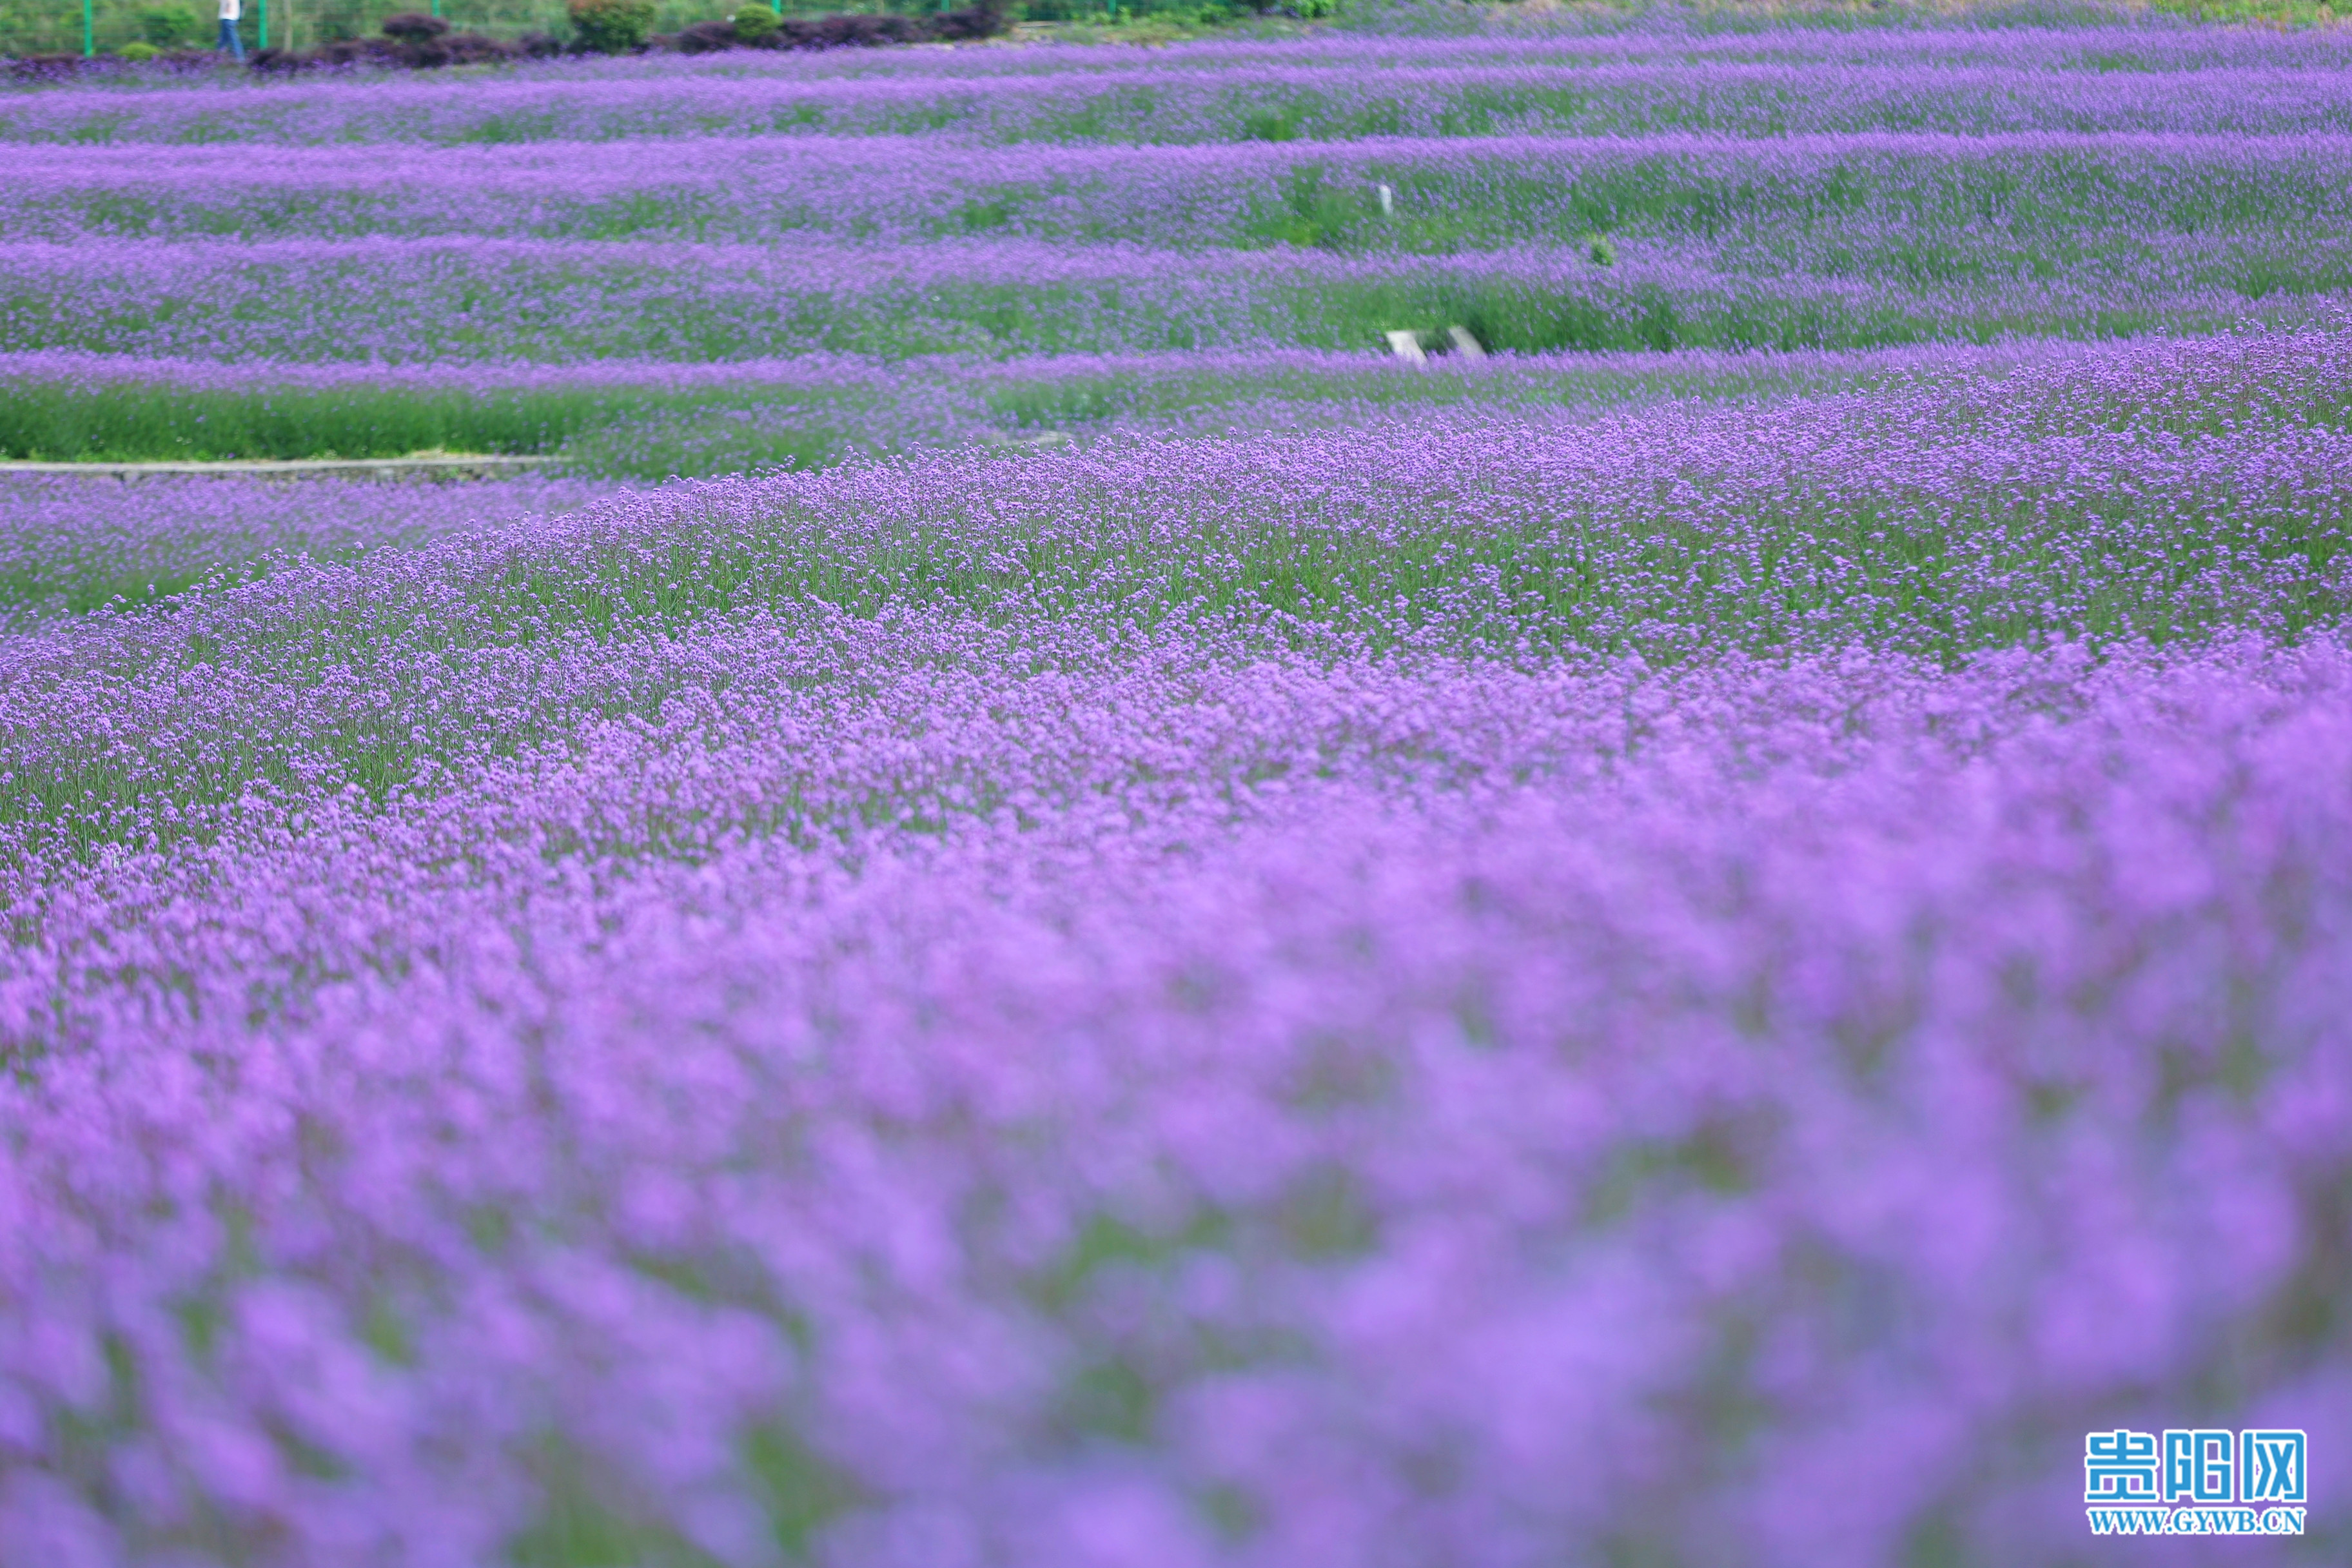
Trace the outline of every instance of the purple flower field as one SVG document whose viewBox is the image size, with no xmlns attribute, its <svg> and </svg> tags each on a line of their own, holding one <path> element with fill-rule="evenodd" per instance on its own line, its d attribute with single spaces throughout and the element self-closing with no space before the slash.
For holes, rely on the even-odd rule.
<svg viewBox="0 0 2352 1568">
<path fill-rule="evenodd" d="M 319 144 L 276 148 L 259 159 L 249 145 L 107 143 L 51 149 L 0 192 L 0 221 L 12 239 L 341 237 L 371 235 L 762 242 L 813 235 L 898 245 L 984 234 L 1192 250 L 1314 241 L 1328 247 L 1447 251 L 1574 239 L 1593 229 L 1822 258 L 1828 244 L 2070 239 L 2078 247 L 2172 232 L 2262 233 L 2281 226 L 2343 225 L 2352 209 L 2341 180 L 2352 146 L 2342 134 L 2087 133 L 2047 131 L 2021 134 L 1872 132 L 1745 140 L 1685 132 L 1634 137 L 1437 137 L 1141 146 L 959 146 L 910 136 L 719 137 L 616 143 L 541 141 L 488 146 Z M 1396 199 L 1383 216 L 1376 192 L 1385 182 Z"/>
<path fill-rule="evenodd" d="M 1080 49 L 877 51 L 854 58 L 746 53 L 516 68 L 488 80 L 296 81 L 230 88 L 176 82 L 12 92 L 0 110 L 0 138 L 30 142 L 492 142 L 785 134 L 923 134 L 959 142 L 1148 142 L 1545 133 L 1604 136 L 1690 131 L 1746 137 L 1890 129 L 1964 132 L 2202 131 L 2263 135 L 2352 130 L 2341 87 L 2352 47 L 2330 32 L 2228 36 L 2181 27 L 2012 28 L 1848 33 L 1796 29 L 1704 37 L 1675 34 L 1415 39 L 1325 36 L 1310 44 L 1206 44 L 1148 53 Z"/>
<path fill-rule="evenodd" d="M 1212 268 L 1184 252 L 971 239 L 876 254 L 862 247 L 571 243 L 469 238 L 0 245 L 1 351 L 126 349 L 154 356 L 400 363 L 496 360 L 568 363 L 611 358 L 725 362 L 796 350 L 872 358 L 1350 347 L 1378 337 L 1378 321 L 1468 321 L 1494 349 L 1856 348 L 1942 340 L 2142 335 L 2160 328 L 2220 331 L 2247 318 L 2297 326 L 2352 303 L 2352 240 L 2325 233 L 2273 247 L 2204 235 L 2141 241 L 2134 257 L 2048 279 L 2013 278 L 1956 286 L 1817 275 L 1759 276 L 1626 247 L 1622 261 L 1604 268 L 1551 247 L 1458 258 L 1346 258 L 1286 247 L 1224 258 Z M 2240 280 L 2252 270 L 2281 286 L 2250 294 Z"/>
<path fill-rule="evenodd" d="M 25 629 L 50 626 L 89 611 L 166 600 L 198 584 L 241 579 L 283 559 L 333 561 L 572 510 L 614 488 L 595 481 L 536 479 L 424 489 L 318 481 L 287 484 L 231 479 L 152 479 L 132 485 L 65 476 L 9 477 L 0 482 L 0 624 Z"/>
<path fill-rule="evenodd" d="M 2352 1391 L 2335 1312 L 2352 1093 L 2345 1056 L 2352 667 L 2334 644 L 2089 661 L 2077 649 L 2004 656 L 1950 675 L 1871 655 L 1669 674 L 1221 661 L 1162 642 L 1113 667 L 1004 679 L 1007 647 L 967 627 L 814 620 L 705 641 L 706 677 L 752 667 L 764 690 L 689 690 L 553 753 L 478 763 L 385 804 L 252 786 L 202 852 L 113 856 L 73 884 L 10 889 L 29 942 L 7 991 L 12 1026 L 74 1028 L 10 1095 L 11 1554 L 100 1563 L 194 1544 L 226 1559 L 473 1561 L 518 1538 L 540 1558 L 761 1561 L 794 1546 L 853 1563 L 1526 1562 L 1609 1539 L 1704 1562 L 1884 1563 L 1930 1517 L 1976 1561 L 2074 1561 L 2081 1431 L 2199 1416 L 2309 1427 L 2315 1454 L 2345 1453 Z"/>
<path fill-rule="evenodd" d="M 1341 34 L 1143 50 L 1032 47 L 532 65 L 471 77 L 0 88 L 0 130 L 31 171 L 0 192 L 0 451 L 47 458 L 543 451 L 541 478 L 448 485 L 0 476 L 0 1564 L 65 1568 L 1916 1568 L 2343 1562 L 2352 1554 L 2352 324 L 2339 280 L 2349 130 L 2342 36 L 2147 26 L 1577 32 L 1568 24 L 1428 39 Z M 2084 1516 L 2085 1434 L 2177 1428 L 2304 1432 L 2300 1534 L 2100 1544 Z M 1376 358 L 1383 331 L 1459 325 L 1487 354 Z"/>
<path fill-rule="evenodd" d="M 925 449 L 1049 435 L 1068 425 L 1093 436 L 1129 428 L 1159 432 L 1333 426 L 1434 406 L 1588 410 L 1684 398 L 1718 403 L 1795 392 L 1838 391 L 1918 376 L 1995 375 L 2019 364 L 2099 359 L 2100 349 L 2032 341 L 1970 350 L 1938 344 L 1878 351 L 1568 353 L 1441 359 L 1421 368 L 1358 353 L 1280 350 L 1023 356 L 980 365 L 960 357 L 918 357 L 889 363 L 820 354 L 713 363 L 605 359 L 556 366 L 501 361 L 399 365 L 173 359 L 47 351 L 0 356 L 0 449 L 47 460 L 394 455 L 431 447 L 529 452 L 561 448 L 568 467 L 654 479 L 804 465 L 812 443 L 824 460 L 856 451 Z"/>
</svg>

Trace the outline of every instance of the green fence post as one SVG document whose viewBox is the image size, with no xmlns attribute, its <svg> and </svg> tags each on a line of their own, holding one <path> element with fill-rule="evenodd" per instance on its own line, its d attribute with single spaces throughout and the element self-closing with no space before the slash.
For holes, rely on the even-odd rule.
<svg viewBox="0 0 2352 1568">
<path fill-rule="evenodd" d="M 265 49 L 268 47 L 268 0 L 258 0 L 257 49 Z"/>
<path fill-rule="evenodd" d="M 94 54 L 94 30 L 92 0 L 83 0 L 82 12 L 83 58 L 91 58 Z"/>
</svg>

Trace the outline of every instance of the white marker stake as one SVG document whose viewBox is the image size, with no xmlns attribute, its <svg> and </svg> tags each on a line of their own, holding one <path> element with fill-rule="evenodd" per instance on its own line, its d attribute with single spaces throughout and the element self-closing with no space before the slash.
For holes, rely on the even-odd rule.
<svg viewBox="0 0 2352 1568">
<path fill-rule="evenodd" d="M 1384 217 L 1393 216 L 1393 193 L 1391 187 L 1384 183 L 1377 186 L 1380 209 Z"/>
<path fill-rule="evenodd" d="M 1426 357 L 1421 346 L 1417 332 L 1411 331 L 1391 331 L 1384 334 L 1393 355 L 1411 364 L 1422 365 L 1426 363 Z"/>
<path fill-rule="evenodd" d="M 1482 360 L 1486 356 L 1482 345 L 1466 328 L 1457 325 L 1447 328 L 1447 333 L 1455 353 L 1465 359 Z"/>
</svg>

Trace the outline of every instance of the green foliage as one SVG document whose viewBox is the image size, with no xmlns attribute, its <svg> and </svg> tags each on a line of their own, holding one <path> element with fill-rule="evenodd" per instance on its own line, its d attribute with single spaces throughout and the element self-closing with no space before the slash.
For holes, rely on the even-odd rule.
<svg viewBox="0 0 2352 1568">
<path fill-rule="evenodd" d="M 205 460 L 313 457 L 390 457 L 429 448 L 528 453 L 553 447 L 576 428 L 625 416 L 592 394 L 550 398 L 486 396 L 477 391 L 362 384 L 332 388 L 257 385 L 251 389 L 200 388 L 112 380 L 78 385 L 30 378 L 0 378 L 0 457 L 41 460 Z"/>
<path fill-rule="evenodd" d="M 584 433 L 562 447 L 565 468 L 584 474 L 638 479 L 689 478 L 768 470 L 825 468 L 877 449 L 877 444 L 862 434 L 848 409 L 790 405 L 687 410 L 614 425 Z"/>
<path fill-rule="evenodd" d="M 1180 39 L 1214 31 L 1239 17 L 1256 14 L 1246 6 L 1222 0 L 1116 0 L 1115 7 L 1110 0 L 1015 0 L 1010 12 L 1023 22 L 1056 25 L 1056 37 L 1071 41 L 1110 41 L 1153 42 Z"/>
<path fill-rule="evenodd" d="M 1307 163 L 1293 167 L 1280 181 L 1279 203 L 1253 203 L 1242 218 L 1240 237 L 1246 243 L 1281 243 L 1298 247 L 1346 251 L 1368 249 L 1388 237 L 1374 192 L 1350 182 L 1331 179 L 1320 163 Z"/>
<path fill-rule="evenodd" d="M 569 0 L 567 14 L 576 38 L 587 48 L 607 54 L 631 53 L 642 48 L 656 15 L 650 0 Z"/>
<path fill-rule="evenodd" d="M 2147 0 L 2149 9 L 2207 23 L 2263 23 L 2284 27 L 2333 26 L 2337 22 L 2337 8 L 2328 0 Z"/>
<path fill-rule="evenodd" d="M 201 15 L 193 7 L 152 7 L 139 11 L 135 17 L 141 41 L 157 51 L 189 45 L 202 40 L 204 29 Z M 118 52 L 128 55 L 128 48 Z"/>
<path fill-rule="evenodd" d="M 779 17 L 772 5 L 753 0 L 734 12 L 731 22 L 736 34 L 746 42 L 755 42 L 775 32 L 780 25 Z"/>
<path fill-rule="evenodd" d="M 135 64 L 154 58 L 161 51 L 153 44 L 134 41 L 122 47 L 114 52 L 119 58 Z"/>
<path fill-rule="evenodd" d="M 1295 110 L 1277 107 L 1246 111 L 1242 118 L 1239 139 L 1278 143 L 1298 140 L 1302 133 L 1302 116 Z"/>
<path fill-rule="evenodd" d="M 754 1430 L 744 1442 L 744 1462 L 762 1495 L 774 1540 L 791 1562 L 806 1561 L 813 1539 L 825 1525 L 860 1501 L 860 1491 L 851 1479 L 785 1425 L 772 1422 Z"/>
<path fill-rule="evenodd" d="M 542 1495 L 539 1514 L 532 1525 L 508 1543 L 507 1559 L 518 1568 L 716 1568 L 716 1562 L 667 1526 L 641 1516 L 657 1512 L 651 1508 L 633 1509 L 587 1454 L 577 1446 L 551 1434 L 541 1441 L 534 1468 Z"/>
</svg>

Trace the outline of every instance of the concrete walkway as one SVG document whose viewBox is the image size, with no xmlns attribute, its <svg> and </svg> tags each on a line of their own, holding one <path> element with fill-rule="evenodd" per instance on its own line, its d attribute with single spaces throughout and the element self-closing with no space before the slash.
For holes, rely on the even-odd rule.
<svg viewBox="0 0 2352 1568">
<path fill-rule="evenodd" d="M 131 480 L 157 477 L 206 476 L 253 479 L 286 479 L 333 478 L 385 480 L 491 479 L 521 475 L 550 464 L 551 458 L 498 455 L 459 455 L 378 458 L 211 461 L 92 462 L 0 461 L 0 474 L 75 475 Z"/>
</svg>

